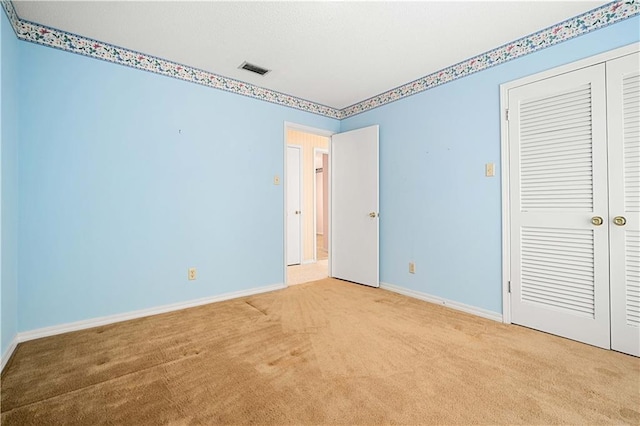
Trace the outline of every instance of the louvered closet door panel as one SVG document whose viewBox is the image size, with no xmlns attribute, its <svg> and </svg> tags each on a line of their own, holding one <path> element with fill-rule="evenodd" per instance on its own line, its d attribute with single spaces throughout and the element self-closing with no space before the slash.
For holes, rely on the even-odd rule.
<svg viewBox="0 0 640 426">
<path fill-rule="evenodd" d="M 515 88 L 509 91 L 509 137 L 510 161 L 512 322 L 602 347 L 609 348 L 608 230 L 606 142 L 605 69 L 601 64 Z M 593 216 L 602 216 L 603 226 L 594 226 L 591 221 Z"/>
<path fill-rule="evenodd" d="M 639 71 L 640 54 L 636 53 L 607 63 L 607 97 L 610 193 L 610 207 L 611 289 L 611 349 L 640 356 L 640 75 Z M 616 225 L 614 218 L 621 215 L 627 222 L 623 225 Z"/>
</svg>

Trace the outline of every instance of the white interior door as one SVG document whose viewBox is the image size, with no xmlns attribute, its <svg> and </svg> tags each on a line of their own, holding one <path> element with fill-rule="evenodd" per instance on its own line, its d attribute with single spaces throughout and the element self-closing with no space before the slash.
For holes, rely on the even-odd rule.
<svg viewBox="0 0 640 426">
<path fill-rule="evenodd" d="M 333 135 L 331 142 L 331 188 L 331 217 L 330 240 L 331 276 L 337 278 L 375 287 L 379 287 L 379 249 L 378 188 L 378 125 Z"/>
<path fill-rule="evenodd" d="M 608 214 L 605 76 L 603 63 L 515 88 L 509 90 L 509 120 L 508 124 L 510 157 L 511 297 L 512 322 L 605 348 L 610 348 Z"/>
<path fill-rule="evenodd" d="M 301 251 L 302 247 L 301 240 L 302 231 L 301 228 L 302 223 L 301 200 L 302 176 L 302 155 L 300 146 L 287 145 L 287 168 L 286 173 L 287 207 L 286 211 L 287 217 L 287 244 L 286 249 L 287 261 L 287 265 L 301 264 Z"/>
<path fill-rule="evenodd" d="M 610 194 L 610 227 L 611 329 L 611 348 L 640 357 L 640 73 L 640 54 L 637 53 L 607 62 L 607 98 Z"/>
</svg>

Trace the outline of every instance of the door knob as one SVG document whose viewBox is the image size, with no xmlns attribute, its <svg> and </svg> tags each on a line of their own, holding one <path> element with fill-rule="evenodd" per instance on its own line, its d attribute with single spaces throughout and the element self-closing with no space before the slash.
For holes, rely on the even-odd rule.
<svg viewBox="0 0 640 426">
<path fill-rule="evenodd" d="M 376 213 L 374 212 L 370 212 L 369 215 L 369 217 L 374 218 L 376 217 Z"/>
<path fill-rule="evenodd" d="M 593 216 L 591 220 L 591 223 L 596 226 L 599 226 L 603 224 L 603 220 L 602 217 L 598 216 Z"/>
<path fill-rule="evenodd" d="M 616 216 L 613 220 L 614 224 L 618 226 L 624 226 L 626 223 L 626 218 L 622 216 Z"/>
<path fill-rule="evenodd" d="M 297 210 L 295 212 L 296 216 L 297 215 L 301 213 L 301 211 Z"/>
</svg>

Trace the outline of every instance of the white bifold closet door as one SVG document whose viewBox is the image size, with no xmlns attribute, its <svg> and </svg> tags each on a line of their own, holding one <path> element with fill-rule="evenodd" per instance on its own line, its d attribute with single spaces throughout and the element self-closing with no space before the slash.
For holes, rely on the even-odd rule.
<svg viewBox="0 0 640 426">
<path fill-rule="evenodd" d="M 509 90 L 509 132 L 511 267 L 511 298 L 512 322 L 605 348 L 640 356 L 640 53 L 623 57 L 514 88 Z"/>
<path fill-rule="evenodd" d="M 604 63 L 532 83 L 509 90 L 510 191 L 511 209 L 511 288 L 512 322 L 605 348 L 610 348 L 609 305 L 609 269 L 606 107 Z"/>
<path fill-rule="evenodd" d="M 611 349 L 640 356 L 640 76 L 639 72 L 640 54 L 637 53 L 607 62 L 606 68 L 607 83 L 610 205 L 611 293 Z"/>
</svg>

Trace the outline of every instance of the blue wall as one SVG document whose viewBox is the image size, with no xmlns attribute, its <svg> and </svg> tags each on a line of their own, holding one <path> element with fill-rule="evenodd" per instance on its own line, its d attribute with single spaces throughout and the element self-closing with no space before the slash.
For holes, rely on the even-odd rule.
<svg viewBox="0 0 640 426">
<path fill-rule="evenodd" d="M 381 280 L 500 313 L 501 307 L 499 84 L 638 40 L 638 17 L 340 122 L 296 110 L 16 40 L 3 15 L 2 78 L 2 350 L 15 334 L 16 308 L 19 332 L 283 282 L 283 186 L 273 186 L 273 174 L 283 175 L 283 121 L 336 131 L 380 123 L 381 217 Z M 18 74 L 5 78 L 7 57 L 17 57 Z M 15 256 L 6 255 L 17 242 L 19 286 L 16 302 Z M 497 177 L 483 177 L 485 162 L 496 162 Z M 185 274 L 189 266 L 198 267 L 198 280 L 188 281 Z M 407 274 L 409 260 L 417 262 L 417 274 Z"/>
<path fill-rule="evenodd" d="M 1 165 L 1 185 L 0 194 L 1 216 L 1 274 L 0 278 L 1 316 L 0 353 L 4 354 L 17 332 L 18 316 L 18 260 L 17 256 L 18 238 L 18 97 L 17 89 L 18 77 L 18 41 L 4 13 L 0 11 L 0 81 L 1 103 L 0 107 Z"/>
<path fill-rule="evenodd" d="M 283 234 L 283 186 L 273 186 L 273 175 L 283 173 L 284 120 L 337 132 L 339 121 L 217 90 L 28 43 L 21 43 L 19 206 L 21 210 L 19 252 L 20 287 L 18 309 L 20 331 L 163 305 L 284 282 Z M 198 268 L 198 280 L 187 281 L 187 267 Z"/>
<path fill-rule="evenodd" d="M 380 235 L 381 281 L 498 313 L 502 312 L 501 279 L 501 217 L 499 85 L 503 83 L 635 42 L 640 40 L 640 18 L 636 17 L 611 26 L 387 105 L 342 121 L 341 132 L 373 124 L 380 124 Z M 496 163 L 496 177 L 484 178 L 484 165 L 489 162 Z M 409 261 L 416 261 L 416 275 L 408 274 Z"/>
</svg>

